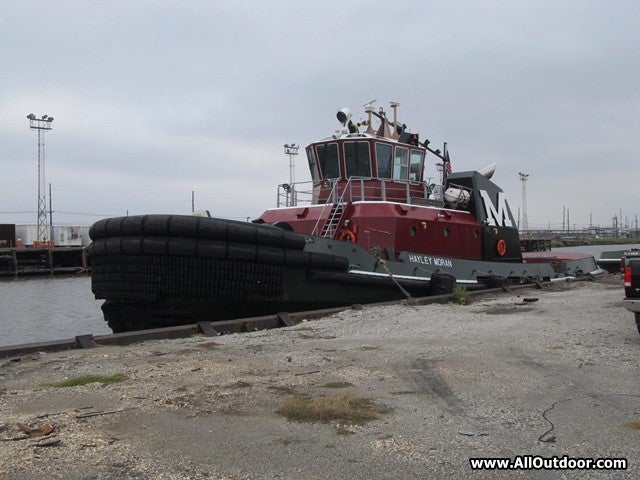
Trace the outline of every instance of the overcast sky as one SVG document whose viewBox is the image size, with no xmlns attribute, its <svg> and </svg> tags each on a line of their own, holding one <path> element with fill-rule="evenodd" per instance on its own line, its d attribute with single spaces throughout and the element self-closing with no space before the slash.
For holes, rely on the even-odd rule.
<svg viewBox="0 0 640 480">
<path fill-rule="evenodd" d="M 339 126 L 334 115 L 339 108 L 350 107 L 356 120 L 363 118 L 362 104 L 374 97 L 385 108 L 390 100 L 400 102 L 401 121 L 437 146 L 448 141 L 454 171 L 479 169 L 496 161 L 495 182 L 505 190 L 514 214 L 522 204 L 520 171 L 530 174 L 527 189 L 529 228 L 561 227 L 563 206 L 569 210 L 571 226 L 607 225 L 620 213 L 633 225 L 640 211 L 640 164 L 637 160 L 640 143 L 640 2 L 636 1 L 379 1 L 111 1 L 37 1 L 3 2 L 0 25 L 0 223 L 37 223 L 37 134 L 29 129 L 28 113 L 53 115 L 53 130 L 46 135 L 46 182 L 52 184 L 54 224 L 90 224 L 104 216 L 150 213 L 191 213 L 191 191 L 198 209 L 208 209 L 216 216 L 242 219 L 255 218 L 276 202 L 276 184 L 288 181 L 289 169 L 282 145 L 292 142 L 304 145 L 332 134 Z M 309 180 L 305 157 L 297 157 L 296 181 Z M 432 161 L 425 175 L 437 176 Z"/>
</svg>

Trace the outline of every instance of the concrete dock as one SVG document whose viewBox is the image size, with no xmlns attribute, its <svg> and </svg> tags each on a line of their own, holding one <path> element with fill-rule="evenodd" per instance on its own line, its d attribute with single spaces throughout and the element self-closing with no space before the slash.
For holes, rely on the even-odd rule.
<svg viewBox="0 0 640 480">
<path fill-rule="evenodd" d="M 0 477 L 10 479 L 188 479 L 466 478 L 637 478 L 640 473 L 640 338 L 633 317 L 621 306 L 622 284 L 613 274 L 596 282 L 575 282 L 540 290 L 522 290 L 476 297 L 471 305 L 398 305 L 347 311 L 287 328 L 209 338 L 195 337 L 50 353 L 36 353 L 0 360 Z M 365 399 L 381 407 L 378 418 L 362 424 L 295 422 L 277 413 L 289 398 L 325 398 L 343 394 Z M 551 470 L 471 471 L 469 458 L 530 456 L 582 458 L 627 458 L 627 470 Z M 87 375 L 124 375 L 124 381 L 57 388 L 52 383 Z"/>
</svg>

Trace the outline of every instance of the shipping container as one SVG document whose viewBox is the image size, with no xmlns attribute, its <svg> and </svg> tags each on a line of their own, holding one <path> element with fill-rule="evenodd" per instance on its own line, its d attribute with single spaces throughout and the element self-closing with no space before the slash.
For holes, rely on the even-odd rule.
<svg viewBox="0 0 640 480">
<path fill-rule="evenodd" d="M 9 248 L 15 246 L 16 232 L 16 224 L 0 224 L 0 248 Z"/>
</svg>

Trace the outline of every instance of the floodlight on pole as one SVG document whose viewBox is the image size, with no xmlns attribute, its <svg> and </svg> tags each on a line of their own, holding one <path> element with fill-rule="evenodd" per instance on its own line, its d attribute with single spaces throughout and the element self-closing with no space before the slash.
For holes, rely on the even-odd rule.
<svg viewBox="0 0 640 480">
<path fill-rule="evenodd" d="M 290 176 L 290 183 L 292 186 L 295 182 L 295 156 L 299 154 L 298 152 L 299 146 L 294 143 L 289 144 L 284 144 L 284 153 L 289 156 Z"/>
<path fill-rule="evenodd" d="M 30 129 L 37 130 L 38 136 L 38 195 L 37 238 L 36 242 L 47 242 L 49 234 L 48 230 L 47 219 L 46 193 L 45 184 L 45 132 L 52 129 L 51 124 L 54 119 L 46 114 L 39 119 L 32 113 L 26 116 L 30 123 Z"/>
<path fill-rule="evenodd" d="M 521 230 L 528 231 L 527 203 L 526 192 L 526 183 L 528 179 L 529 175 L 521 172 L 519 172 L 519 176 L 522 183 L 522 226 Z"/>
<path fill-rule="evenodd" d="M 284 144 L 284 153 L 289 156 L 289 160 L 290 180 L 289 184 L 290 186 L 290 201 L 289 203 L 291 206 L 296 205 L 295 194 L 295 157 L 299 154 L 298 152 L 299 146 L 293 142 L 290 144 Z"/>
</svg>

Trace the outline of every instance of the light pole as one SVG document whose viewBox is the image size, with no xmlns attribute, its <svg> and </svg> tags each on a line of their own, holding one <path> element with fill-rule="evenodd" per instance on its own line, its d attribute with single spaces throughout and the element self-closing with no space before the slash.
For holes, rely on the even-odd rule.
<svg viewBox="0 0 640 480">
<path fill-rule="evenodd" d="M 298 153 L 299 146 L 293 142 L 290 144 L 284 144 L 284 153 L 289 156 L 289 160 L 290 180 L 289 184 L 290 186 L 290 205 L 296 205 L 295 192 L 295 157 Z"/>
<path fill-rule="evenodd" d="M 51 124 L 55 118 L 45 115 L 38 119 L 33 113 L 26 116 L 30 123 L 30 129 L 37 130 L 38 134 L 38 206 L 37 229 L 37 242 L 47 242 L 48 237 L 47 220 L 46 193 L 45 190 L 45 131 L 52 129 Z"/>
<path fill-rule="evenodd" d="M 525 231 L 529 231 L 528 224 L 527 210 L 526 191 L 526 183 L 530 174 L 521 173 L 520 171 L 519 176 L 522 183 L 522 228 L 521 230 Z"/>
</svg>

